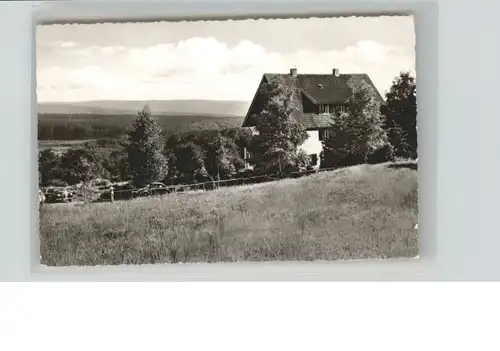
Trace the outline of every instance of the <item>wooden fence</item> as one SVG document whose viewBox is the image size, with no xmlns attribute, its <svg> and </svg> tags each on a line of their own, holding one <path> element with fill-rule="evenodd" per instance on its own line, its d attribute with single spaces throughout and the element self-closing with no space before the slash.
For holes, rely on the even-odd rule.
<svg viewBox="0 0 500 351">
<path fill-rule="evenodd" d="M 173 193 L 183 193 L 191 191 L 207 191 L 217 189 L 221 187 L 226 187 L 246 185 L 276 181 L 288 178 L 297 178 L 317 173 L 334 170 L 337 168 L 323 168 L 323 169 L 300 171 L 291 173 L 285 177 L 279 177 L 275 174 L 219 180 L 188 184 L 170 185 L 152 191 L 146 188 L 121 189 L 115 185 L 114 196 L 114 200 L 121 200 L 132 199 L 141 196 L 140 191 L 145 191 L 158 192 L 166 194 Z M 110 192 L 109 187 L 103 187 L 99 189 L 86 188 L 82 187 L 75 190 L 77 198 L 94 202 L 110 201 Z"/>
</svg>

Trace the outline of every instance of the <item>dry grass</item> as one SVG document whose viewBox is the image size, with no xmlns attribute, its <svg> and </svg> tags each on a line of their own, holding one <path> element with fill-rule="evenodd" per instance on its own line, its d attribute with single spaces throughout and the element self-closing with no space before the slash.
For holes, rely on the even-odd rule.
<svg viewBox="0 0 500 351">
<path fill-rule="evenodd" d="M 204 193 L 186 194 L 172 194 L 156 198 L 146 198 L 112 203 L 99 203 L 82 206 L 66 205 L 47 206 L 41 210 L 41 243 L 42 263 L 48 265 L 82 265 L 196 262 L 291 260 L 296 261 L 399 257 L 415 257 L 418 253 L 418 234 L 414 227 L 417 222 L 417 171 L 406 168 L 391 168 L 386 165 L 365 165 L 332 172 L 326 172 L 298 179 L 221 189 Z"/>
</svg>

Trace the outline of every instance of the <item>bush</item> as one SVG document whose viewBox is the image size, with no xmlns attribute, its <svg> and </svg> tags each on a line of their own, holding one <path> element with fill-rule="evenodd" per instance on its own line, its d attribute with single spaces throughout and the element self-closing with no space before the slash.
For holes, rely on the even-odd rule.
<svg viewBox="0 0 500 351">
<path fill-rule="evenodd" d="M 249 178 L 253 176 L 254 176 L 254 171 L 251 169 L 245 169 L 239 172 L 239 177 L 244 178 Z"/>
<path fill-rule="evenodd" d="M 107 188 L 111 186 L 112 184 L 111 180 L 103 179 L 97 178 L 99 179 L 95 179 L 89 182 L 89 186 L 92 187 L 96 187 L 100 188 L 103 187 Z"/>
<path fill-rule="evenodd" d="M 367 163 L 370 164 L 375 164 L 382 163 L 395 160 L 394 159 L 394 149 L 392 145 L 390 144 L 386 144 L 386 145 L 382 147 L 375 150 L 368 155 L 367 159 Z"/>
<path fill-rule="evenodd" d="M 66 182 L 60 179 L 51 179 L 47 184 L 47 186 L 52 187 L 66 187 L 69 185 Z"/>
</svg>

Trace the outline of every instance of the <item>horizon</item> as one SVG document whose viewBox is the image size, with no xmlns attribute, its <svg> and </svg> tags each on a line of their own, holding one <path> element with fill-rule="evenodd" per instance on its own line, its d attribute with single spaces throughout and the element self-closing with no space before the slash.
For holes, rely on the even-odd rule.
<svg viewBox="0 0 500 351">
<path fill-rule="evenodd" d="M 90 101 L 159 101 L 182 100 L 231 101 L 250 102 L 262 76 L 265 72 L 288 73 L 291 67 L 297 67 L 300 74 L 327 74 L 335 67 L 342 73 L 367 73 L 383 97 L 400 71 L 409 71 L 415 76 L 415 38 L 413 16 L 381 16 L 377 17 L 351 17 L 177 22 L 70 24 L 36 25 L 37 99 L 39 103 L 74 103 Z"/>
<path fill-rule="evenodd" d="M 134 100 L 130 99 L 97 99 L 89 100 L 67 101 L 42 101 L 36 103 L 45 104 L 53 103 L 55 104 L 59 103 L 66 104 L 72 104 L 90 102 L 102 102 L 109 101 L 116 102 L 120 101 L 125 102 L 136 102 L 159 101 L 163 102 L 168 101 L 206 101 L 229 102 L 251 102 L 247 100 L 230 100 L 226 99 L 224 100 L 220 99 L 190 98 L 176 98 L 174 99 L 138 99 Z"/>
</svg>

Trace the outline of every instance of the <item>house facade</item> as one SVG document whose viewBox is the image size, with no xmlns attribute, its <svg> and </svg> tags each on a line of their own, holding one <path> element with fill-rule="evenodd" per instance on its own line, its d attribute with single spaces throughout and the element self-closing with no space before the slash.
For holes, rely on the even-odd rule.
<svg viewBox="0 0 500 351">
<path fill-rule="evenodd" d="M 383 102 L 382 97 L 367 74 L 340 74 L 338 69 L 334 69 L 328 74 L 299 74 L 296 68 L 292 68 L 288 74 L 265 73 L 262 78 L 241 127 L 252 129 L 255 133 L 256 120 L 266 103 L 262 89 L 264 85 L 274 78 L 279 78 L 281 82 L 294 92 L 292 98 L 294 109 L 290 117 L 301 123 L 307 132 L 308 138 L 300 147 L 317 162 L 311 165 L 317 169 L 320 165 L 320 154 L 323 149 L 322 140 L 328 138 L 334 117 L 345 110 L 347 102 L 352 98 L 355 87 L 363 83 L 372 90 L 373 96 Z M 244 156 L 248 161 L 249 153 L 244 149 Z M 247 161 L 247 167 L 251 166 Z"/>
</svg>

